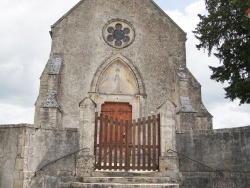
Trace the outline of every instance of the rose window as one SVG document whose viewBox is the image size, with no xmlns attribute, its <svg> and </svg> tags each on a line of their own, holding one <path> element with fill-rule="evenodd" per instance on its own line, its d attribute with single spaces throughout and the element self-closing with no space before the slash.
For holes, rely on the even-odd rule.
<svg viewBox="0 0 250 188">
<path fill-rule="evenodd" d="M 133 42 L 134 38 L 134 30 L 132 26 L 127 22 L 123 20 L 113 20 L 106 24 L 103 30 L 103 36 L 105 41 L 111 46 L 117 48 L 123 48 L 129 45 Z"/>
</svg>

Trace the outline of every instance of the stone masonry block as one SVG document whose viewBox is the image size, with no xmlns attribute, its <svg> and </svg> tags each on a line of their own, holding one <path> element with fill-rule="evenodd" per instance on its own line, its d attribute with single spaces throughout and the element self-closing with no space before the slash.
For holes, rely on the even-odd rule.
<svg viewBox="0 0 250 188">
<path fill-rule="evenodd" d="M 20 179 L 20 176 L 19 171 L 15 170 L 17 171 L 14 171 L 13 176 L 14 179 L 16 180 Z"/>
<path fill-rule="evenodd" d="M 14 184 L 14 188 L 23 188 L 23 180 L 15 180 Z"/>
<path fill-rule="evenodd" d="M 24 160 L 23 158 L 16 158 L 15 169 L 16 170 L 23 170 Z"/>
<path fill-rule="evenodd" d="M 18 145 L 20 146 L 24 146 L 25 142 L 25 135 L 23 134 L 19 134 L 18 137 Z"/>
</svg>

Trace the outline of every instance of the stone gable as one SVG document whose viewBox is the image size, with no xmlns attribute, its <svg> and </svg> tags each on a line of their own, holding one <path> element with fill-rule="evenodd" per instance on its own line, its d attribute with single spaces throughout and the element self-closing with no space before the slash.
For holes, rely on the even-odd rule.
<svg viewBox="0 0 250 188">
<path fill-rule="evenodd" d="M 41 84 L 39 96 L 36 105 L 36 114 L 35 123 L 37 127 L 46 126 L 53 126 L 57 124 L 63 127 L 79 128 L 79 102 L 86 97 L 91 97 L 93 101 L 97 103 L 97 110 L 100 110 L 101 103 L 108 101 L 128 102 L 132 104 L 134 109 L 133 119 L 156 112 L 158 107 L 167 98 L 176 104 L 179 109 L 184 109 L 188 105 L 194 109 L 190 111 L 186 110 L 180 112 L 180 121 L 182 121 L 181 112 L 186 113 L 195 113 L 189 123 L 194 124 L 183 127 L 179 126 L 182 129 L 200 129 L 205 122 L 205 128 L 211 128 L 211 115 L 202 113 L 203 105 L 201 101 L 200 90 L 200 85 L 186 67 L 185 47 L 186 35 L 152 0 L 128 0 L 117 1 L 107 0 L 105 1 L 91 0 L 81 1 L 51 27 L 52 45 L 51 54 L 41 78 Z M 121 71 L 117 77 L 119 77 L 119 92 L 114 93 L 115 83 L 113 83 L 115 79 L 114 75 L 119 73 L 115 69 Z M 44 122 L 40 117 L 47 117 L 49 123 Z M 189 104 L 183 104 L 183 98 L 187 99 Z M 54 108 L 49 110 L 43 107 L 50 107 Z M 121 30 L 115 28 L 120 26 Z M 109 92 L 104 88 L 109 88 Z M 116 57 L 120 58 L 114 61 Z M 53 115 L 49 117 L 48 113 Z"/>
</svg>

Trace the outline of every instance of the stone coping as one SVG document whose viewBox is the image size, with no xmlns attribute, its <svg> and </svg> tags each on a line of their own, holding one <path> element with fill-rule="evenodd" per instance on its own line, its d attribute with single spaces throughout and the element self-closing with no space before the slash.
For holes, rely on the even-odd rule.
<svg viewBox="0 0 250 188">
<path fill-rule="evenodd" d="M 186 130 L 185 132 L 185 130 L 178 132 L 175 133 L 180 134 L 208 134 L 223 133 L 237 132 L 246 130 L 250 130 L 250 126 L 246 126 L 244 127 L 239 127 L 231 128 L 219 129 L 203 130 Z"/>
<path fill-rule="evenodd" d="M 9 128 L 27 128 L 39 130 L 47 130 L 62 131 L 72 131 L 77 132 L 78 130 L 78 128 L 63 128 L 59 129 L 53 128 L 38 128 L 34 127 L 34 124 L 28 124 L 22 123 L 20 124 L 0 124 L 0 129 Z"/>
<path fill-rule="evenodd" d="M 35 126 L 32 124 L 23 123 L 19 124 L 0 124 L 0 128 L 22 128 L 27 127 L 32 128 Z"/>
</svg>

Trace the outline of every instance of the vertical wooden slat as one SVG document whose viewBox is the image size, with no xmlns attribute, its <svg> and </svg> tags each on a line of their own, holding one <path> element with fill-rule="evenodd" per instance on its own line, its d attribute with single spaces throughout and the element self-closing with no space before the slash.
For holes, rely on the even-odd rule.
<svg viewBox="0 0 250 188">
<path fill-rule="evenodd" d="M 109 127 L 110 125 L 109 135 L 110 133 L 109 138 L 109 144 L 108 142 L 109 150 L 109 170 L 112 170 L 112 158 L 113 144 L 113 134 L 114 136 L 113 129 L 113 117 L 111 117 L 110 120 Z"/>
<path fill-rule="evenodd" d="M 118 163 L 117 158 L 117 154 L 119 145 L 118 144 L 118 121 L 116 117 L 114 125 L 115 126 L 115 130 L 114 141 L 115 139 L 114 148 L 115 146 L 114 151 L 114 170 L 117 170 L 117 161 Z"/>
<path fill-rule="evenodd" d="M 103 137 L 102 139 L 103 135 L 103 116 L 101 113 L 100 118 L 100 122 L 99 127 L 100 125 L 99 140 L 99 149 L 98 164 L 98 170 L 101 170 L 102 154 L 103 144 L 102 140 L 103 142 Z"/>
<path fill-rule="evenodd" d="M 106 170 L 107 168 L 107 149 L 108 147 L 107 148 L 108 143 L 107 145 L 108 139 L 108 135 L 107 137 L 108 133 L 109 126 L 108 123 L 108 117 L 106 114 L 104 121 L 104 129 L 105 133 L 104 142 L 104 157 L 103 155 L 104 159 L 104 164 L 103 169 Z"/>
<path fill-rule="evenodd" d="M 161 138 L 160 134 L 161 136 L 160 131 L 160 114 L 158 114 L 157 117 L 158 131 L 158 159 L 160 157 L 161 151 L 161 145 L 160 144 Z"/>
<path fill-rule="evenodd" d="M 147 123 L 148 127 L 148 137 L 147 135 L 148 139 L 148 145 L 147 143 L 148 147 L 147 149 L 148 151 L 148 164 L 147 169 L 150 170 L 151 170 L 151 160 L 152 162 L 151 157 L 151 118 L 149 115 L 148 120 L 148 125 Z"/>
<path fill-rule="evenodd" d="M 146 170 L 146 119 L 147 118 L 143 117 L 143 127 L 142 125 L 143 129 L 143 144 L 142 142 L 143 146 L 143 170 Z"/>
<path fill-rule="evenodd" d="M 138 133 L 137 138 L 138 136 L 137 143 L 138 141 L 137 145 L 138 147 L 137 156 L 137 166 L 138 170 L 141 170 L 141 163 L 140 165 L 141 157 L 141 146 L 140 148 L 141 142 L 141 118 L 139 118 L 138 121 L 138 131 L 137 135 Z"/>
<path fill-rule="evenodd" d="M 98 114 L 96 111 L 95 116 L 95 133 L 94 138 L 95 136 L 94 141 L 94 148 L 95 162 L 95 169 L 98 169 L 96 168 L 97 166 L 97 137 L 98 123 Z"/>
<path fill-rule="evenodd" d="M 96 112 L 95 115 L 95 125 L 94 140 L 94 154 L 96 157 L 97 149 L 97 134 L 98 120 L 98 112 Z"/>
<path fill-rule="evenodd" d="M 128 128 L 128 138 L 129 136 L 128 141 L 129 139 L 128 146 L 128 166 L 129 166 L 128 170 L 132 169 L 131 168 L 131 162 L 133 162 L 129 159 L 131 159 L 132 147 L 132 121 L 129 121 Z"/>
<path fill-rule="evenodd" d="M 129 166 L 128 168 L 129 163 L 128 165 L 129 161 L 128 163 L 129 159 L 129 152 L 128 154 L 129 150 L 129 123 L 127 119 L 125 122 L 125 170 L 128 171 Z"/>
<path fill-rule="evenodd" d="M 95 169 L 97 169 L 97 136 L 98 122 L 98 114 L 96 111 L 95 116 L 95 124 L 94 139 L 94 148 L 95 162 Z"/>
<path fill-rule="evenodd" d="M 119 139 L 120 146 L 119 161 L 119 170 L 122 170 L 123 160 L 123 120 L 120 120 L 119 124 L 120 128 L 120 139 L 119 137 L 120 141 Z"/>
<path fill-rule="evenodd" d="M 157 116 L 153 115 L 153 138 L 152 136 L 153 140 L 153 152 L 152 150 L 153 156 L 153 171 L 156 171 L 156 137 L 157 139 L 156 131 L 157 127 L 156 126 L 156 117 Z"/>
<path fill-rule="evenodd" d="M 135 151 L 136 152 L 135 142 L 136 136 L 136 122 L 137 121 L 133 120 L 132 129 L 132 149 L 133 147 L 132 154 L 132 170 L 135 170 L 135 165 L 136 155 Z"/>
</svg>

